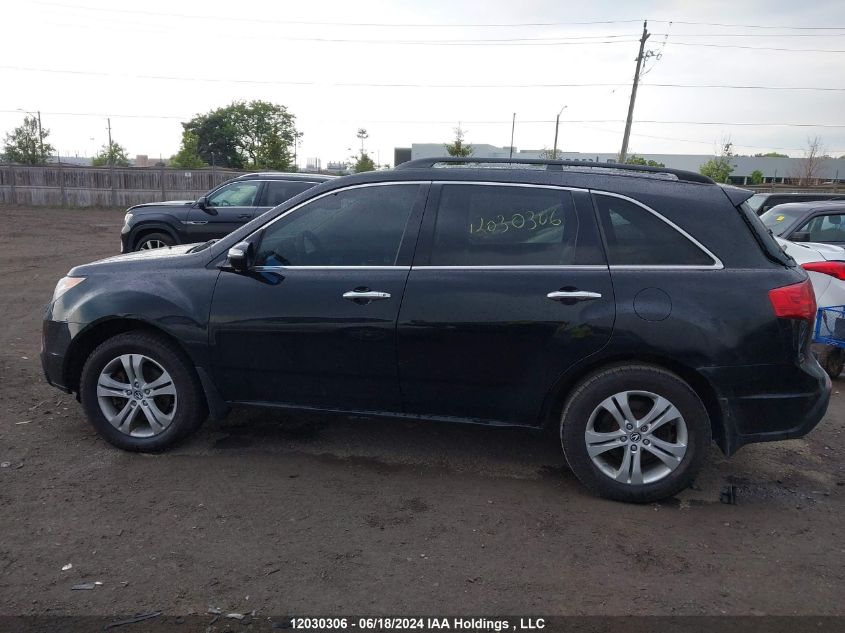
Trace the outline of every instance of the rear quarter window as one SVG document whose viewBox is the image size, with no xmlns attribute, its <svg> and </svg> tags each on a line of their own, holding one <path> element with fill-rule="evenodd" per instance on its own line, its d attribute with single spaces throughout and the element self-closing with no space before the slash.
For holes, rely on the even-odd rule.
<svg viewBox="0 0 845 633">
<path fill-rule="evenodd" d="M 597 193 L 593 196 L 604 236 L 609 264 L 620 266 L 685 266 L 708 267 L 717 266 L 717 261 L 693 240 L 660 216 L 644 207 L 629 200 L 610 195 Z"/>
</svg>

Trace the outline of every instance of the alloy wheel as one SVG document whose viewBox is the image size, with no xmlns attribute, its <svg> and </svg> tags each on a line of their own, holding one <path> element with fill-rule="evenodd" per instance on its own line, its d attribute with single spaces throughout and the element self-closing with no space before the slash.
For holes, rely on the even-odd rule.
<svg viewBox="0 0 845 633">
<path fill-rule="evenodd" d="M 139 250 L 148 250 L 160 248 L 167 246 L 163 241 L 156 239 L 151 239 L 143 242 L 139 248 Z"/>
<path fill-rule="evenodd" d="M 170 375 L 157 361 L 140 354 L 123 354 L 108 362 L 100 373 L 97 383 L 97 398 L 100 409 L 107 421 L 120 432 L 133 437 L 152 437 L 165 431 L 173 421 L 177 405 L 177 395 L 176 388 Z"/>
<path fill-rule="evenodd" d="M 681 464 L 688 448 L 688 430 L 682 414 L 668 399 L 649 391 L 621 391 L 603 400 L 590 415 L 584 434 L 587 452 L 594 465 L 606 476 L 620 483 L 632 485 L 650 484 L 665 478 Z"/>
</svg>

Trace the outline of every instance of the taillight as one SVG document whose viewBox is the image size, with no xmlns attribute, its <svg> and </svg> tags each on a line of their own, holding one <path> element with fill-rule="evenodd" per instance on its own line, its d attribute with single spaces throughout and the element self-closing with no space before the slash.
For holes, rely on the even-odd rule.
<svg viewBox="0 0 845 633">
<path fill-rule="evenodd" d="M 832 276 L 840 280 L 845 280 L 845 261 L 820 261 L 802 264 L 802 266 L 805 270 L 824 274 Z"/>
<path fill-rule="evenodd" d="M 769 290 L 769 298 L 777 317 L 814 321 L 817 309 L 815 297 L 810 280 L 808 279 L 799 283 Z"/>
</svg>

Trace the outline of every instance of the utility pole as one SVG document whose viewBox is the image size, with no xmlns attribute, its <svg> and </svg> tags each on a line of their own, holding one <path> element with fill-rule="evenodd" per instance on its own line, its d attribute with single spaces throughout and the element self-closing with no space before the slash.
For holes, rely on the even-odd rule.
<svg viewBox="0 0 845 633">
<path fill-rule="evenodd" d="M 633 82 L 627 117 L 621 150 L 619 158 L 619 163 L 624 163 L 626 159 L 632 122 L 634 108 L 641 69 L 644 58 L 644 48 L 646 41 L 650 35 L 647 30 L 647 21 L 644 21 L 643 32 L 640 41 L 639 52 L 636 61 L 636 69 Z"/>
<path fill-rule="evenodd" d="M 112 140 L 111 131 L 110 118 L 107 118 L 108 130 L 108 163 L 110 166 L 113 164 L 112 155 Z"/>
<path fill-rule="evenodd" d="M 46 157 L 44 156 L 43 137 L 41 120 L 40 109 L 37 113 L 37 117 L 39 138 L 40 154 L 42 158 L 46 160 Z"/>
<path fill-rule="evenodd" d="M 112 207 L 116 207 L 116 187 L 114 173 L 112 146 L 112 142 L 110 118 L 107 118 L 108 134 L 108 154 L 109 176 L 111 188 L 110 203 Z"/>
<path fill-rule="evenodd" d="M 512 127 L 509 152 L 509 159 L 511 159 L 513 154 L 513 143 L 514 139 L 515 123 L 516 113 L 513 113 L 512 126 Z"/>
</svg>

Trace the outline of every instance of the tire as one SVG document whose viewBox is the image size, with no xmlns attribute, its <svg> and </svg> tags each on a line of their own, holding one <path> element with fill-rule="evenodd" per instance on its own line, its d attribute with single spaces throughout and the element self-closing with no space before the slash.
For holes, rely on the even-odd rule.
<svg viewBox="0 0 845 633">
<path fill-rule="evenodd" d="M 166 247 L 175 245 L 175 241 L 169 234 L 158 232 L 145 234 L 138 239 L 135 245 L 135 251 Z"/>
<path fill-rule="evenodd" d="M 174 344 L 159 336 L 144 332 L 130 332 L 115 336 L 99 345 L 86 360 L 82 370 L 80 385 L 80 397 L 86 415 L 100 435 L 108 442 L 124 450 L 142 452 L 155 452 L 173 445 L 198 428 L 207 416 L 207 406 L 199 379 L 189 360 Z"/>
<path fill-rule="evenodd" d="M 828 345 L 824 345 L 817 355 L 818 361 L 821 366 L 831 379 L 837 379 L 842 372 L 845 365 L 845 351 L 839 347 Z"/>
<path fill-rule="evenodd" d="M 708 414 L 700 399 L 688 384 L 675 374 L 656 366 L 631 364 L 610 367 L 588 376 L 575 387 L 564 405 L 561 417 L 560 437 L 566 461 L 579 480 L 593 493 L 606 498 L 627 502 L 648 503 L 672 496 L 689 486 L 701 467 L 711 440 L 711 428 Z"/>
</svg>

